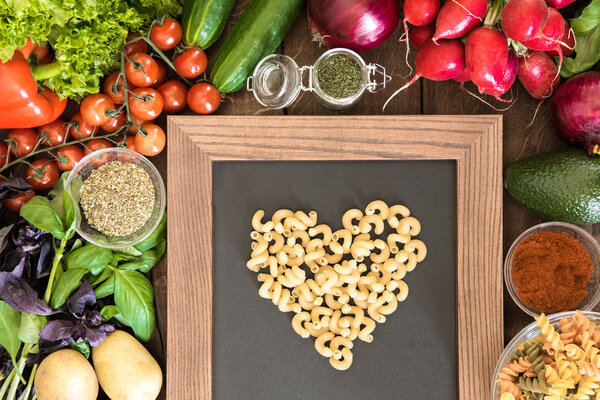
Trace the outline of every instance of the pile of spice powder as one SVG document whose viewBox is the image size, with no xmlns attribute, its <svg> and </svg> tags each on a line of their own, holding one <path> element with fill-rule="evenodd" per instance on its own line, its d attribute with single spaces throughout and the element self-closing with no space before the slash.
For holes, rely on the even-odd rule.
<svg viewBox="0 0 600 400">
<path fill-rule="evenodd" d="M 330 57 L 319 63 L 318 70 L 318 79 L 319 85 L 323 92 L 334 98 L 344 98 L 349 97 L 357 93 L 361 87 L 363 78 L 360 66 L 356 60 L 344 54 L 338 54 Z"/>
<path fill-rule="evenodd" d="M 513 262 L 513 280 L 517 290 L 519 298 L 526 304 L 535 308 L 540 312 L 551 313 L 573 309 L 585 298 L 588 293 L 585 289 L 587 283 L 594 269 L 589 252 L 580 241 L 566 233 L 543 231 L 534 234 L 520 243 L 515 252 Z"/>
<path fill-rule="evenodd" d="M 108 236 L 125 236 L 135 232 L 142 227 L 151 216 L 155 201 L 155 190 L 149 175 L 141 166 L 132 163 L 113 161 L 96 168 L 83 183 L 80 193 L 80 204 L 90 226 Z"/>
</svg>

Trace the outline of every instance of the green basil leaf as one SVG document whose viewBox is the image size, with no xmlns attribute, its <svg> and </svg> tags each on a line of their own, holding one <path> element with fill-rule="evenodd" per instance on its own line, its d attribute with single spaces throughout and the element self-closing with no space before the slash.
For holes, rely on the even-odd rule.
<svg viewBox="0 0 600 400">
<path fill-rule="evenodd" d="M 569 22 L 574 31 L 576 35 L 583 35 L 593 29 L 600 24 L 600 0 L 592 0 L 591 3 L 582 10 L 581 11 L 576 18 L 569 19 Z"/>
<path fill-rule="evenodd" d="M 18 332 L 18 338 L 24 343 L 33 344 L 37 344 L 39 340 L 39 332 L 42 330 L 46 323 L 47 319 L 45 316 L 40 316 L 35 314 L 29 313 L 21 313 L 21 317 L 20 326 Z"/>
<path fill-rule="evenodd" d="M 54 309 L 57 309 L 64 305 L 67 300 L 73 292 L 79 288 L 81 284 L 81 280 L 88 270 L 81 268 L 74 268 L 63 272 L 52 293 L 49 305 Z"/>
<path fill-rule="evenodd" d="M 101 266 L 94 267 L 89 270 L 90 273 L 95 276 L 98 276 L 105 270 L 106 266 L 107 265 L 99 265 Z"/>
<path fill-rule="evenodd" d="M 65 236 L 64 226 L 61 218 L 47 198 L 42 196 L 36 196 L 21 207 L 20 215 L 37 228 L 50 233 L 57 239 L 62 240 Z"/>
<path fill-rule="evenodd" d="M 152 285 L 144 275 L 137 271 L 121 271 L 115 269 L 115 304 L 125 319 L 130 322 L 136 336 L 143 341 L 148 341 L 154 333 L 156 325 L 154 303 L 154 291 Z"/>
<path fill-rule="evenodd" d="M 116 306 L 112 305 L 108 305 L 104 307 L 103 307 L 101 311 L 100 312 L 101 316 L 107 320 L 114 319 L 116 320 L 123 325 L 127 326 L 131 326 L 130 322 L 125 319 L 120 312 Z"/>
<path fill-rule="evenodd" d="M 146 265 L 144 266 L 146 267 L 138 269 L 143 273 L 147 273 L 161 260 L 165 253 L 166 249 L 166 240 L 162 239 L 154 248 L 143 252 L 141 256 L 135 258 L 133 261 Z"/>
<path fill-rule="evenodd" d="M 82 247 L 83 243 L 80 239 L 76 239 L 73 244 L 70 250 L 70 252 L 72 252 L 77 249 L 81 247 Z"/>
<path fill-rule="evenodd" d="M 156 246 L 161 240 L 165 238 L 166 232 L 166 211 L 162 217 L 161 221 L 153 233 L 141 242 L 133 246 L 137 249 L 142 252 L 146 251 Z"/>
<path fill-rule="evenodd" d="M 22 342 L 19 340 L 18 335 L 21 319 L 21 313 L 15 310 L 3 301 L 0 301 L 0 345 L 7 351 L 16 366 L 16 357 Z"/>
<path fill-rule="evenodd" d="M 147 265 L 136 261 L 137 262 L 131 262 L 120 264 L 117 269 L 124 270 L 128 270 L 132 271 L 146 269 L 149 267 Z"/>
<path fill-rule="evenodd" d="M 113 253 L 124 255 L 134 256 L 139 256 L 143 253 L 135 248 L 135 247 L 131 246 L 130 247 L 119 249 L 113 249 Z"/>
<path fill-rule="evenodd" d="M 115 290 L 115 283 L 114 274 L 111 269 L 106 269 L 111 271 L 110 276 L 106 279 L 98 286 L 94 290 L 95 295 L 97 299 L 100 299 L 109 296 L 113 294 Z"/>
<path fill-rule="evenodd" d="M 63 195 L 64 185 L 67 178 L 70 172 L 64 172 L 56 183 L 49 192 L 50 202 L 57 213 L 64 222 L 65 218 L 65 213 L 63 199 Z M 66 222 L 65 226 L 69 227 L 71 223 Z"/>
<path fill-rule="evenodd" d="M 80 211 L 78 205 L 74 201 L 70 194 L 65 190 L 63 188 L 63 205 L 65 217 L 65 222 L 67 227 L 74 230 L 76 226 L 78 226 L 80 222 L 81 218 Z"/>
<path fill-rule="evenodd" d="M 66 269 L 83 268 L 90 270 L 96 267 L 103 267 L 112 261 L 113 254 L 110 249 L 100 247 L 90 243 L 71 252 L 64 257 L 63 262 L 66 268 Z"/>
<path fill-rule="evenodd" d="M 94 287 L 98 286 L 100 284 L 110 277 L 112 276 L 112 271 L 110 268 L 107 268 L 103 269 L 102 273 L 93 279 L 89 280 L 91 282 L 91 286 Z"/>
<path fill-rule="evenodd" d="M 86 338 L 83 341 L 79 342 L 75 342 L 71 344 L 71 348 L 80 352 L 88 359 L 89 359 L 90 353 L 90 347 Z"/>
</svg>

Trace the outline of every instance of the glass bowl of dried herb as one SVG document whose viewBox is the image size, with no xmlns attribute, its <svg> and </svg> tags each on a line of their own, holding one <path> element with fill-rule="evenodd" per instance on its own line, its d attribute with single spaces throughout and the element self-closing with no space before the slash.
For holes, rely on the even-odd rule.
<svg viewBox="0 0 600 400">
<path fill-rule="evenodd" d="M 76 205 L 76 231 L 86 240 L 99 246 L 116 249 L 132 246 L 146 239 L 158 226 L 164 213 L 166 204 L 166 192 L 164 183 L 158 170 L 148 159 L 136 152 L 122 148 L 106 148 L 89 154 L 77 163 L 67 178 L 65 188 L 73 198 Z"/>
<path fill-rule="evenodd" d="M 535 317 L 543 312 L 547 314 L 578 309 L 583 311 L 593 309 L 600 300 L 600 245 L 592 235 L 578 226 L 562 222 L 546 222 L 532 227 L 521 234 L 514 242 L 507 253 L 504 265 L 504 279 L 508 292 L 517 305 L 526 313 Z"/>
</svg>

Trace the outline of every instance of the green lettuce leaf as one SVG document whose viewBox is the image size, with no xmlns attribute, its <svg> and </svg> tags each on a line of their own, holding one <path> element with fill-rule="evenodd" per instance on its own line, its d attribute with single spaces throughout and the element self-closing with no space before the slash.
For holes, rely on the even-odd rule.
<svg viewBox="0 0 600 400">
<path fill-rule="evenodd" d="M 592 68 L 600 59 L 600 0 L 592 0 L 591 3 L 579 12 L 576 18 L 569 19 L 569 22 L 575 34 L 576 44 L 574 57 L 568 57 L 564 58 L 560 73 L 562 77 L 568 78 Z"/>
</svg>

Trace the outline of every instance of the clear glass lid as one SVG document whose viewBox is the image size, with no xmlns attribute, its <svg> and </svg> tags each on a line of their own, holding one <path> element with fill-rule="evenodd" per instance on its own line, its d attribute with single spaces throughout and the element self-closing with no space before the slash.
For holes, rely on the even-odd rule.
<svg viewBox="0 0 600 400">
<path fill-rule="evenodd" d="M 252 76 L 247 80 L 247 87 L 248 91 L 252 91 L 258 102 L 264 106 L 275 109 L 287 107 L 297 99 L 301 89 L 301 70 L 293 59 L 289 56 L 278 54 L 274 54 L 263 59 L 256 67 Z"/>
</svg>

